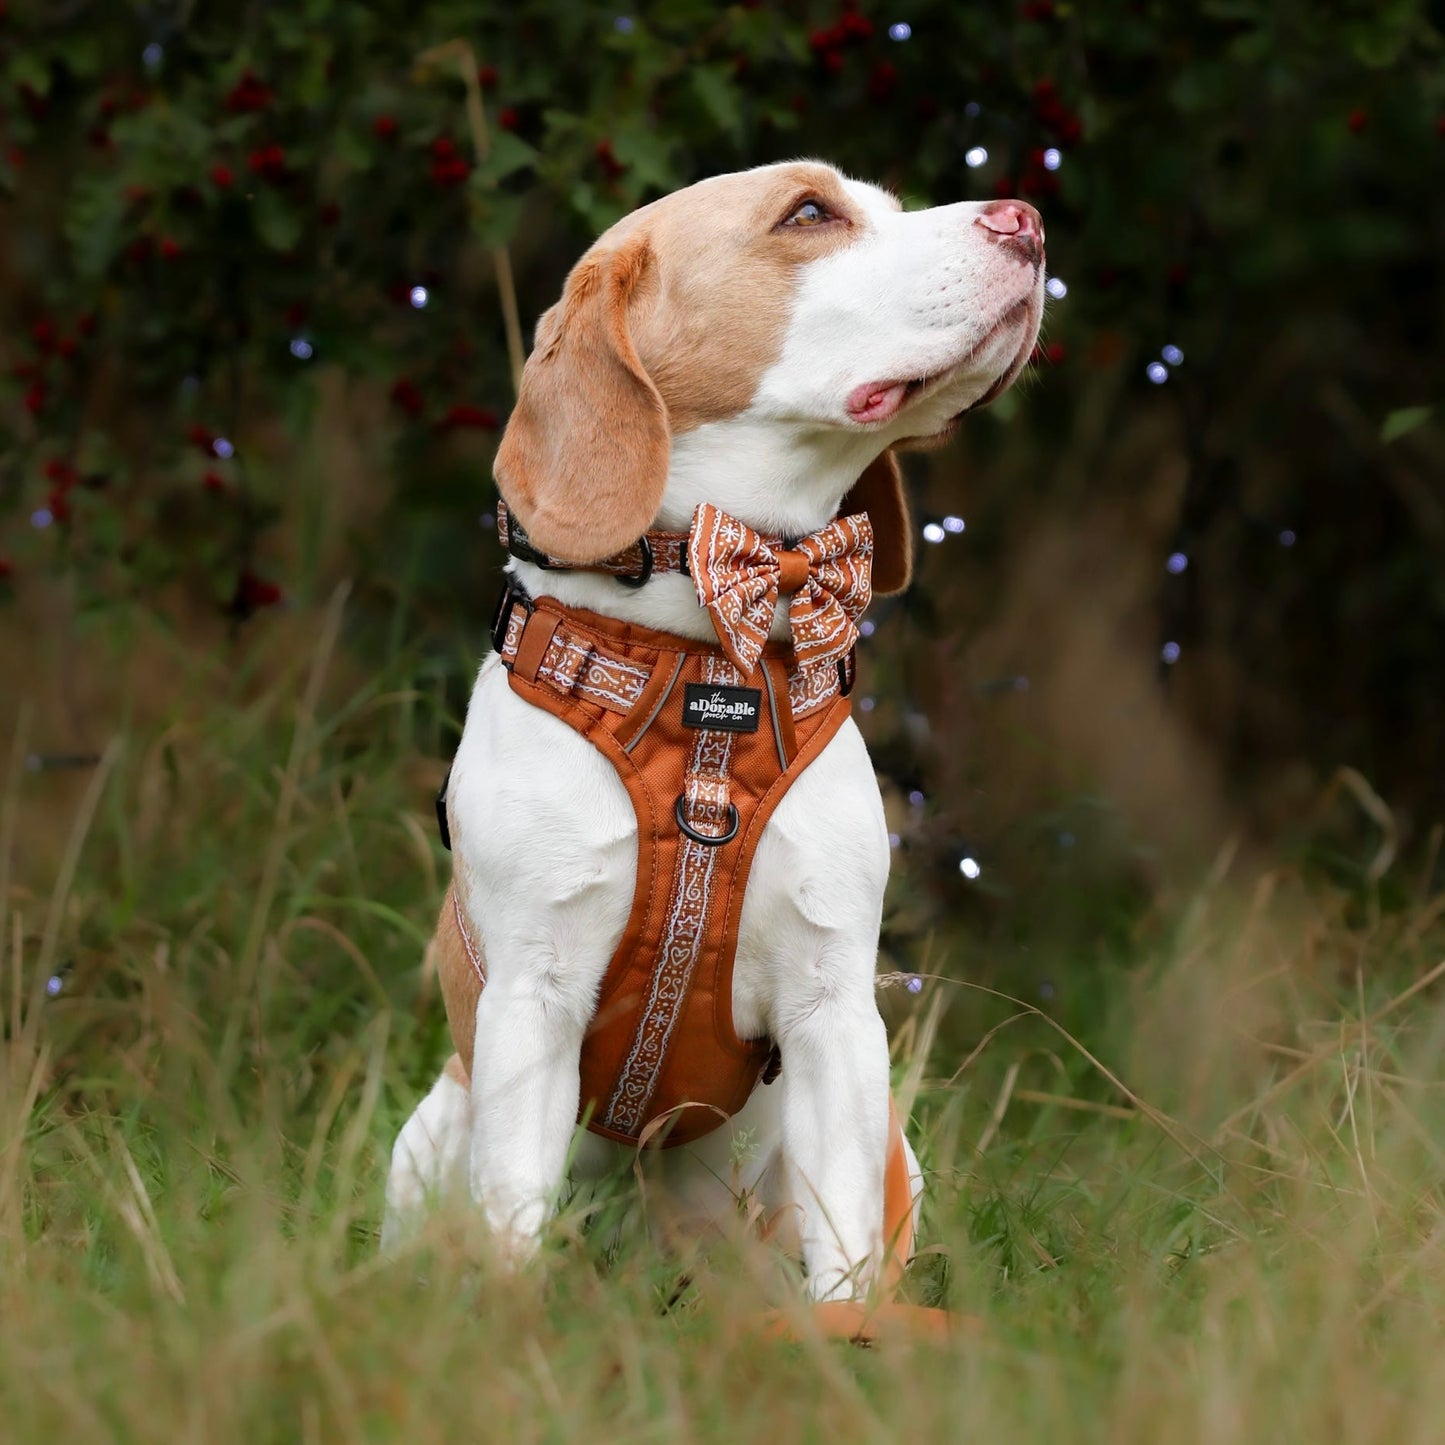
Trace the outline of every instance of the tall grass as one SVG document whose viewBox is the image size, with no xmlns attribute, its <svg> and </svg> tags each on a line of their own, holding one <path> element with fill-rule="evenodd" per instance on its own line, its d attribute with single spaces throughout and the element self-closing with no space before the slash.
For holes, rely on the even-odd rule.
<svg viewBox="0 0 1445 1445">
<path fill-rule="evenodd" d="M 392 1138 L 446 1054 L 444 1021 L 420 960 L 446 870 L 429 831 L 417 756 L 443 748 L 414 690 L 334 680 L 339 599 L 305 655 L 277 669 L 272 682 L 109 748 L 69 824 L 71 841 L 47 890 L 26 881 L 15 823 L 23 736 L 10 766 L 0 827 L 0 1437 L 7 1441 L 388 1441 L 664 1439 L 844 1439 L 1425 1442 L 1445 1438 L 1445 1209 L 1441 897 L 1382 911 L 1373 893 L 1309 887 L 1283 869 L 1238 892 L 1206 880 L 1063 1025 L 1011 992 L 963 933 L 919 947 L 922 995 L 887 989 L 899 1092 L 930 1177 L 923 1243 L 908 1289 L 973 1321 L 945 1342 L 765 1345 L 746 1324 L 787 1286 L 788 1267 L 745 1235 L 662 1252 L 646 1239 L 632 1184 L 563 1210 L 541 1264 L 518 1277 L 494 1269 L 474 1219 L 445 1217 L 402 1259 L 376 1258 L 382 1184 Z"/>
</svg>

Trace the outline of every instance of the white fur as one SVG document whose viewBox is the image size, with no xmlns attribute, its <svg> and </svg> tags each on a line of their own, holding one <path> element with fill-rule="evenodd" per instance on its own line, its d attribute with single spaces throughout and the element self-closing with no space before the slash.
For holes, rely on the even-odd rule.
<svg viewBox="0 0 1445 1445">
<path fill-rule="evenodd" d="M 511 1255 L 523 1259 L 535 1245 L 561 1188 L 578 1105 L 580 1047 L 599 983 L 628 919 L 635 876 L 637 823 L 614 766 L 572 728 L 514 695 L 495 657 L 482 665 L 450 781 L 457 889 L 467 920 L 485 947 L 489 977 L 478 1008 L 471 1093 L 443 1078 L 404 1130 L 395 1152 L 383 1241 L 390 1245 L 414 1226 L 426 1195 L 465 1186 Z M 755 1130 L 754 1154 L 735 1182 L 776 1206 L 796 1203 L 810 1294 L 822 1300 L 865 1293 L 881 1261 L 889 1083 L 887 1042 L 874 997 L 876 947 L 889 854 L 881 801 L 861 736 L 850 720 L 784 796 L 761 837 L 743 906 L 733 984 L 733 1020 L 741 1037 L 772 1036 L 782 1051 L 780 1082 L 759 1089 L 733 1125 L 666 1156 L 676 1189 L 715 1220 L 730 1213 L 734 1130 Z M 904 214 L 884 191 L 847 182 L 869 225 L 860 240 L 804 268 L 781 353 L 741 415 L 677 436 L 657 526 L 685 530 L 697 503 L 706 499 L 763 531 L 805 534 L 825 525 L 862 469 L 891 443 L 941 430 L 1008 371 L 1038 324 L 1043 275 L 982 234 L 975 204 Z M 660 576 L 633 592 L 606 577 L 512 565 L 528 591 L 704 641 L 714 636 L 687 577 Z M 887 424 L 860 425 L 847 414 L 846 397 L 861 384 L 945 372 Z M 574 1177 L 615 1169 L 632 1152 L 589 1134 L 576 1143 Z M 980 345 L 997 320 L 1024 299 L 1030 307 L 1021 322 Z"/>
</svg>

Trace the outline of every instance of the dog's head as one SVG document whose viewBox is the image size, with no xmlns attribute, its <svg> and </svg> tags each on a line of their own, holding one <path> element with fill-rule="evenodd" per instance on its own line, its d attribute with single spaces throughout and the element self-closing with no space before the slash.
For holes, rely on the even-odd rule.
<svg viewBox="0 0 1445 1445">
<path fill-rule="evenodd" d="M 651 525 L 685 526 L 697 501 L 710 500 L 762 530 L 799 534 L 822 524 L 852 485 L 845 507 L 868 510 L 878 535 L 876 590 L 895 591 L 907 582 L 909 537 L 893 446 L 946 439 L 966 412 L 990 402 L 1018 376 L 1032 348 L 1043 310 L 1043 227 L 1033 208 L 1019 201 L 970 202 L 905 213 L 892 195 L 817 163 L 797 162 L 712 178 L 643 207 L 608 230 L 574 267 L 560 301 L 541 318 L 517 403 L 496 457 L 495 479 L 536 545 L 559 557 L 586 563 L 620 551 Z"/>
</svg>

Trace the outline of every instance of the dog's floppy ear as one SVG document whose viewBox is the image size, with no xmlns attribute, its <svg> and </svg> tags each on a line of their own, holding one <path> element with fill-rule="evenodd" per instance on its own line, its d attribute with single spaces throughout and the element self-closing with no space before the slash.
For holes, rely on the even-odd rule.
<svg viewBox="0 0 1445 1445">
<path fill-rule="evenodd" d="M 629 304 L 644 285 L 653 258 L 645 236 L 610 250 L 584 256 L 569 276 L 561 299 L 538 322 L 535 347 L 525 366 L 519 396 L 496 455 L 494 473 L 500 492 L 536 547 L 566 562 L 585 563 L 608 557 L 630 546 L 651 524 L 660 505 L 669 467 L 670 437 L 666 405 L 639 360 L 629 329 Z"/>
<path fill-rule="evenodd" d="M 872 572 L 873 592 L 879 595 L 898 593 L 906 589 L 911 579 L 912 557 L 912 532 L 910 515 L 898 460 L 890 448 L 870 463 L 843 499 L 839 511 L 840 516 L 866 512 L 872 525 L 875 549 Z"/>
</svg>

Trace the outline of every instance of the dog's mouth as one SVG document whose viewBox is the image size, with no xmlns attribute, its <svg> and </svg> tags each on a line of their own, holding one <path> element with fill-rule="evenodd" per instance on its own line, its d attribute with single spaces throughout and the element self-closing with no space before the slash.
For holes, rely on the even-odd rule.
<svg viewBox="0 0 1445 1445">
<path fill-rule="evenodd" d="M 1032 297 L 1026 297 L 1011 305 L 962 357 L 942 369 L 916 377 L 866 383 L 851 391 L 846 404 L 850 420 L 866 425 L 889 421 L 905 408 L 936 390 L 966 367 L 1004 332 L 1026 318 L 1031 305 Z M 986 405 L 1004 390 L 1016 372 L 1016 364 L 1011 364 L 982 397 L 970 405 L 965 412 Z"/>
</svg>

